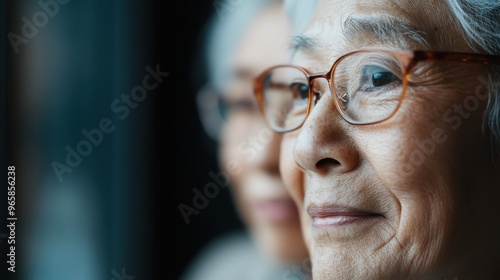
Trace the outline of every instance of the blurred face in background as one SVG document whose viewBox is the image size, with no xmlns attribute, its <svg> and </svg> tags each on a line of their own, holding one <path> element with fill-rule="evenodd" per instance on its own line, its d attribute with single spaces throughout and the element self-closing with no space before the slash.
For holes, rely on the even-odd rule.
<svg viewBox="0 0 500 280">
<path fill-rule="evenodd" d="M 235 203 L 240 215 L 261 248 L 271 255 L 282 260 L 301 260 L 307 255 L 301 232 L 297 208 L 291 199 L 284 186 L 279 173 L 279 156 L 281 137 L 270 130 L 261 114 L 255 100 L 252 81 L 255 76 L 269 66 L 287 62 L 287 54 L 288 38 L 291 31 L 286 17 L 280 5 L 269 5 L 255 17 L 241 35 L 241 39 L 232 62 L 232 75 L 229 83 L 223 94 L 223 99 L 227 109 L 227 121 L 222 132 L 220 147 L 220 156 L 221 166 L 234 166 L 233 171 L 229 170 Z"/>
</svg>

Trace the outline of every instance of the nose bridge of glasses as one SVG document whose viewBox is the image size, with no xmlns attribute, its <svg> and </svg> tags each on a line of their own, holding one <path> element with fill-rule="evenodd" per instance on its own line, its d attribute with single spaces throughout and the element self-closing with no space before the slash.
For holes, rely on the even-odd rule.
<svg viewBox="0 0 500 280">
<path fill-rule="evenodd" d="M 309 75 L 308 78 L 311 89 L 313 94 L 317 94 L 319 93 L 321 97 L 326 91 L 331 92 L 330 83 L 330 73 L 328 72 L 324 72 L 322 73 L 318 73 Z"/>
</svg>

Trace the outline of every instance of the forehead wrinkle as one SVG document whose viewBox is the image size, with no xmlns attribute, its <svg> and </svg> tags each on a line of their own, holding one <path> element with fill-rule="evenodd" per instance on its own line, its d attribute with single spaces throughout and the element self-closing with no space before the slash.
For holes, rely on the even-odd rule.
<svg viewBox="0 0 500 280">
<path fill-rule="evenodd" d="M 431 49 L 429 39 L 433 41 L 424 30 L 429 30 L 415 27 L 406 10 L 408 5 L 395 4 L 388 0 L 388 5 L 395 10 L 404 15 L 403 19 L 395 18 L 388 14 L 387 8 L 382 7 L 378 4 L 360 1 L 366 4 L 361 10 L 357 6 L 354 12 L 349 6 L 340 7 L 334 14 L 328 14 L 325 9 L 320 10 L 315 20 L 304 33 L 294 38 L 290 47 L 290 57 L 293 62 L 298 53 L 313 61 L 318 70 L 326 71 L 328 67 L 327 63 L 333 63 L 338 57 L 347 53 L 365 47 L 374 46 L 385 46 L 394 48 L 411 50 L 420 49 L 426 50 Z"/>
<path fill-rule="evenodd" d="M 419 30 L 409 24 L 387 16 L 377 16 L 361 17 L 352 15 L 347 18 L 342 26 L 342 32 L 348 42 L 353 44 L 359 42 L 364 42 L 368 39 L 370 43 L 380 43 L 378 44 L 408 48 L 416 43 L 419 47 L 419 48 L 430 49 L 430 45 L 426 39 L 426 32 Z"/>
<path fill-rule="evenodd" d="M 315 23 L 315 27 L 307 35 L 295 36 L 290 46 L 292 61 L 298 52 L 302 53 L 311 58 L 315 57 L 321 61 L 327 60 L 332 63 L 338 57 L 348 52 L 364 47 L 372 45 L 385 46 L 407 50 L 418 49 L 426 50 L 431 49 L 430 45 L 426 38 L 427 33 L 418 29 L 405 21 L 393 18 L 387 15 L 367 15 L 363 13 L 354 13 L 350 15 L 343 15 L 346 11 L 341 11 L 337 17 L 323 17 Z M 337 26 L 341 35 L 334 40 L 329 40 L 327 33 L 337 29 L 333 26 Z M 324 56 L 317 56 L 322 53 Z"/>
</svg>

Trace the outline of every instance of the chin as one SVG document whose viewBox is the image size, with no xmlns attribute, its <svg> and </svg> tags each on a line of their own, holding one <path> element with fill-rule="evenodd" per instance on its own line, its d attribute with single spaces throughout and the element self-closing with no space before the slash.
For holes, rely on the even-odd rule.
<svg viewBox="0 0 500 280">
<path fill-rule="evenodd" d="M 279 262 L 286 263 L 302 262 L 308 255 L 303 239 L 299 222 L 296 222 L 274 224 L 262 226 L 258 230 L 254 230 L 253 233 L 259 248 L 267 255 Z"/>
</svg>

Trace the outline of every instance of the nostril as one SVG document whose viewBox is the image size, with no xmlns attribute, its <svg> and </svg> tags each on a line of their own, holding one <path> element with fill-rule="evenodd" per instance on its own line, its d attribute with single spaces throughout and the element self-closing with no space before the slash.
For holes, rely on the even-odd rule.
<svg viewBox="0 0 500 280">
<path fill-rule="evenodd" d="M 278 175 L 279 177 L 280 173 L 279 165 L 275 164 L 271 165 L 268 165 L 265 169 L 268 173 L 274 175 Z"/>
<path fill-rule="evenodd" d="M 335 166 L 340 165 L 340 162 L 334 159 L 330 158 L 326 158 L 322 159 L 316 163 L 316 168 L 320 169 L 325 168 L 331 166 Z"/>
</svg>

